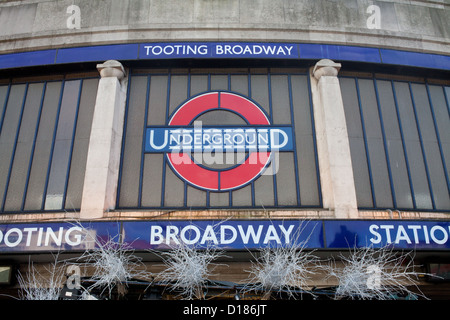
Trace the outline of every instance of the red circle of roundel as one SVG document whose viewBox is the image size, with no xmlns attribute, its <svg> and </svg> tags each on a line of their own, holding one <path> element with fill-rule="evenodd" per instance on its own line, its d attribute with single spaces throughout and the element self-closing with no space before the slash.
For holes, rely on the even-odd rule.
<svg viewBox="0 0 450 320">
<path fill-rule="evenodd" d="M 270 160 L 271 152 L 251 152 L 245 161 L 241 164 L 228 170 L 220 171 L 206 169 L 196 164 L 187 153 L 168 153 L 167 156 L 170 164 L 175 172 L 189 183 L 197 187 L 213 191 L 225 191 L 242 187 L 260 175 L 263 170 L 268 164 Z M 245 118 L 250 125 L 270 125 L 268 118 L 258 106 L 249 100 L 239 95 L 227 92 L 210 92 L 195 97 L 182 105 L 178 109 L 173 115 L 169 121 L 169 126 L 187 126 L 198 116 L 204 112 L 214 110 L 229 110 L 234 112 Z"/>
</svg>

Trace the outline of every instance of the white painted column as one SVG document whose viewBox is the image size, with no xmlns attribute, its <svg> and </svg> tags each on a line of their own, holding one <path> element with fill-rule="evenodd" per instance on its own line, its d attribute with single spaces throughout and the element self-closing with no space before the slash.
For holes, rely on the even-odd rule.
<svg viewBox="0 0 450 320">
<path fill-rule="evenodd" d="M 98 89 L 93 117 L 85 174 L 80 216 L 81 219 L 93 219 L 102 218 L 105 211 L 115 208 L 119 169 L 123 126 L 127 86 L 128 82 L 126 78 L 125 70 L 120 62 L 113 60 L 109 60 L 102 64 L 97 65 L 101 78 L 98 85 Z"/>
<path fill-rule="evenodd" d="M 350 149 L 343 102 L 339 82 L 337 75 L 340 69 L 341 65 L 332 61 L 333 60 L 323 59 L 318 62 L 312 70 L 311 79 L 311 83 L 313 99 L 315 124 L 321 185 L 322 189 L 322 197 L 324 207 L 334 211 L 336 218 L 358 218 L 357 204 Z"/>
</svg>

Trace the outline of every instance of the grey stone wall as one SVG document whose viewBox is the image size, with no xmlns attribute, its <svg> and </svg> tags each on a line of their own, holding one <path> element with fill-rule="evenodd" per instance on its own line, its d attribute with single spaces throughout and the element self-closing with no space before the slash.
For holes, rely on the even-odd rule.
<svg viewBox="0 0 450 320">
<path fill-rule="evenodd" d="M 450 0 L 395 0 L 391 1 L 353 0 L 26 0 L 20 1 L 0 0 L 0 53 L 4 53 L 63 47 L 115 43 L 164 41 L 230 41 L 305 42 L 373 46 L 445 54 L 450 53 Z"/>
</svg>

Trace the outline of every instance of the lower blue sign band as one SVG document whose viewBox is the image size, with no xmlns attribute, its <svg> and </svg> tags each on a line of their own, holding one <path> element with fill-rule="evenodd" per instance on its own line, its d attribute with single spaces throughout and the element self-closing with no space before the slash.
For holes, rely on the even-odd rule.
<svg viewBox="0 0 450 320">
<path fill-rule="evenodd" d="M 121 241 L 129 248 L 135 250 L 166 250 L 182 245 L 193 246 L 200 249 L 209 247 L 227 250 L 254 250 L 267 247 L 288 247 L 295 246 L 306 249 L 347 249 L 357 247 L 371 247 L 378 248 L 387 246 L 397 249 L 424 250 L 450 250 L 450 221 L 334 220 L 229 220 L 221 221 L 213 220 L 171 221 L 159 221 L 90 222 L 81 224 L 61 223 L 5 224 L 0 226 L 0 252 L 84 251 L 97 248 L 98 244 L 112 239 L 117 242 Z M 93 236 L 87 244 L 86 232 Z M 93 243 L 92 239 L 98 239 L 97 243 Z"/>
</svg>

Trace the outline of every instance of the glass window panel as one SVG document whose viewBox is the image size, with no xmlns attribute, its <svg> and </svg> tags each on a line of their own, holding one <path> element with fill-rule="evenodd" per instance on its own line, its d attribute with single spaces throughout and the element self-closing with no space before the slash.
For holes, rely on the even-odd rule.
<svg viewBox="0 0 450 320">
<path fill-rule="evenodd" d="M 275 206 L 274 193 L 273 176 L 269 174 L 264 174 L 254 181 L 255 197 L 255 207 L 268 206 Z M 272 170 L 271 164 L 265 171 Z"/>
<path fill-rule="evenodd" d="M 447 176 L 450 180 L 450 143 L 442 143 L 442 148 L 444 160 L 447 172 Z M 450 190 L 449 193 L 450 195 Z M 449 187 L 450 189 L 450 186 Z"/>
<path fill-rule="evenodd" d="M 8 90 L 9 86 L 5 85 L 1 85 L 0 88 L 0 132 L 3 121 L 3 115 L 6 107 L 8 95 Z"/>
<path fill-rule="evenodd" d="M 340 78 L 340 84 L 343 100 L 350 146 L 357 200 L 359 207 L 371 207 L 375 205 L 373 202 L 368 160 L 366 156 L 366 147 L 364 137 L 361 115 L 356 87 L 356 83 L 354 78 Z"/>
<path fill-rule="evenodd" d="M 403 153 L 403 145 L 401 139 L 392 139 L 388 141 L 388 150 L 390 158 L 390 162 L 392 178 L 395 191 L 396 202 L 397 208 L 408 208 L 412 209 L 413 207 L 411 192 L 406 165 Z"/>
<path fill-rule="evenodd" d="M 233 112 L 225 110 L 215 110 L 206 112 L 194 120 L 197 121 L 201 121 L 202 125 L 206 126 L 212 125 L 210 126 L 217 125 L 222 125 L 225 123 L 228 125 L 246 125 L 245 120 L 237 114 Z"/>
<path fill-rule="evenodd" d="M 424 84 L 411 83 L 411 88 L 416 110 L 418 123 L 420 127 L 420 131 L 423 141 L 425 142 L 429 141 L 434 142 L 436 141 L 435 127 L 433 121 L 431 113 L 427 91 Z"/>
<path fill-rule="evenodd" d="M 378 138 L 368 138 L 368 146 L 369 154 L 371 161 L 371 167 L 373 174 L 372 176 L 373 180 L 374 190 L 378 207 L 393 207 L 393 203 L 386 160 L 383 143 L 382 139 Z"/>
<path fill-rule="evenodd" d="M 36 129 L 40 115 L 40 110 L 41 98 L 43 93 L 44 83 L 38 83 L 36 84 L 30 84 L 27 91 L 26 101 L 20 126 L 20 130 L 17 143 L 8 187 L 8 191 L 5 203 L 4 211 L 21 211 L 22 201 L 27 180 L 28 168 L 29 163 L 34 141 Z"/>
<path fill-rule="evenodd" d="M 445 97 L 446 99 L 447 106 L 447 110 L 450 114 L 450 86 L 444 86 Z"/>
<path fill-rule="evenodd" d="M 64 87 L 64 91 L 60 110 L 53 152 L 46 197 L 45 206 L 45 210 L 63 209 L 63 198 L 67 179 L 69 160 L 72 150 L 72 142 L 76 116 L 78 109 L 78 100 L 80 89 L 80 80 L 66 81 Z"/>
<path fill-rule="evenodd" d="M 450 179 L 450 135 L 445 134 L 441 135 L 441 139 L 443 154 L 444 152 L 445 165 L 447 169 L 447 175 Z M 445 96 L 446 104 L 441 104 L 443 105 L 438 108 L 443 111 L 438 111 L 440 116 L 442 113 L 442 118 L 446 119 L 450 122 L 450 87 L 444 87 Z M 442 127 L 447 128 L 447 130 L 450 130 L 450 125 L 442 125 L 439 121 L 438 126 L 440 131 Z M 445 109 L 447 112 L 447 117 L 445 111 Z"/>
<path fill-rule="evenodd" d="M 422 153 L 420 142 L 416 140 L 406 140 L 405 143 L 408 156 L 409 163 L 411 168 L 411 177 L 413 185 L 416 202 L 417 207 L 421 209 L 432 209 L 432 205 L 430 195 L 424 163 Z"/>
<path fill-rule="evenodd" d="M 263 109 L 270 118 L 269 94 L 268 89 L 268 75 L 251 75 L 251 90 L 250 97 L 258 103 Z"/>
<path fill-rule="evenodd" d="M 370 160 L 374 190 L 378 207 L 393 207 L 393 200 L 390 185 L 388 167 L 385 151 L 378 108 L 378 104 L 373 80 L 365 79 L 358 79 L 361 104 L 362 114 L 364 120 L 368 152 Z"/>
<path fill-rule="evenodd" d="M 210 192 L 210 207 L 229 207 L 229 192 Z"/>
<path fill-rule="evenodd" d="M 184 204 L 184 182 L 173 172 L 168 164 L 166 164 L 165 176 L 164 201 L 164 206 L 169 207 L 182 207 Z"/>
<path fill-rule="evenodd" d="M 301 204 L 305 206 L 312 205 L 316 206 L 320 205 L 318 180 L 316 163 L 314 155 L 314 141 L 312 136 L 302 135 L 296 136 L 297 156 L 299 176 L 298 179 L 300 186 L 300 196 Z"/>
<path fill-rule="evenodd" d="M 143 207 L 157 207 L 161 205 L 161 199 L 162 177 L 163 159 L 164 155 L 160 154 L 146 154 L 145 157 L 143 177 L 142 192 L 142 198 L 141 202 Z M 136 201 L 136 206 L 138 205 Z"/>
<path fill-rule="evenodd" d="M 5 112 L 3 125 L 1 135 L 0 143 L 14 143 L 19 124 L 20 124 L 20 119 L 25 92 L 28 86 L 24 84 L 17 84 L 11 86 L 11 88 Z"/>
<path fill-rule="evenodd" d="M 292 94 L 292 104 L 294 116 L 295 126 L 295 131 L 296 135 L 312 135 L 312 124 L 311 109 L 309 97 L 309 92 L 307 76 L 291 76 Z"/>
<path fill-rule="evenodd" d="M 292 92 L 292 102 L 295 124 L 295 134 L 297 153 L 298 169 L 299 173 L 300 195 L 301 205 L 320 205 L 317 171 L 314 149 L 314 140 L 312 128 L 311 105 L 310 107 L 309 92 L 307 76 L 291 76 Z"/>
<path fill-rule="evenodd" d="M 217 90 L 228 90 L 228 75 L 211 75 L 211 89 L 212 91 Z"/>
<path fill-rule="evenodd" d="M 188 95 L 188 75 L 175 75 L 170 77 L 170 105 L 169 114 L 172 114 L 179 105 L 187 99 Z"/>
<path fill-rule="evenodd" d="M 340 78 L 340 84 L 342 95 L 345 113 L 346 119 L 346 123 L 349 137 L 358 137 L 362 138 L 363 136 L 361 120 L 361 116 L 358 103 L 358 98 L 356 88 L 355 79 L 351 78 Z"/>
<path fill-rule="evenodd" d="M 208 90 L 208 76 L 206 75 L 191 75 L 190 88 L 190 96 L 194 96 L 200 93 L 205 92 Z"/>
<path fill-rule="evenodd" d="M 187 206 L 190 207 L 205 207 L 206 205 L 206 192 L 190 186 L 188 184 L 187 189 Z"/>
<path fill-rule="evenodd" d="M 382 136 L 380 121 L 376 96 L 374 87 L 373 80 L 363 79 L 358 79 L 359 88 L 360 92 L 361 106 L 364 119 L 365 128 L 366 134 L 368 138 L 381 138 Z"/>
<path fill-rule="evenodd" d="M 59 82 L 51 82 L 47 83 L 38 132 L 29 180 L 26 197 L 24 210 L 39 210 L 41 209 L 46 180 L 53 135 L 55 128 L 55 124 L 61 92 L 62 83 L 58 81 Z"/>
<path fill-rule="evenodd" d="M 274 159 L 277 164 L 278 171 L 276 172 L 277 190 L 277 195 L 278 205 L 297 205 L 297 199 L 295 175 L 294 162 L 294 154 L 291 152 L 278 152 L 278 157 L 275 155 Z"/>
<path fill-rule="evenodd" d="M 437 208 L 448 207 L 449 200 L 448 189 L 445 189 L 446 184 L 443 165 L 442 159 L 438 144 L 435 123 L 432 113 L 428 92 L 424 85 L 412 84 L 411 88 L 414 94 L 414 101 L 420 104 L 420 108 L 416 106 L 418 117 L 420 119 L 419 123 L 421 130 L 423 146 L 424 157 L 427 166 L 429 182 L 431 185 L 430 193 Z"/>
<path fill-rule="evenodd" d="M 380 102 L 380 106 L 389 156 L 390 166 L 393 183 L 395 191 L 396 204 L 398 208 L 413 208 L 412 198 L 407 169 L 402 140 L 400 132 L 399 120 L 397 117 L 396 107 L 392 90 L 392 85 L 390 81 L 377 81 L 378 94 Z"/>
<path fill-rule="evenodd" d="M 401 139 L 401 136 L 399 126 L 399 122 L 396 111 L 394 98 L 392 90 L 392 85 L 390 81 L 377 80 L 376 82 L 378 93 L 379 101 L 382 117 L 384 128 L 385 135 L 387 140 L 394 139 Z"/>
<path fill-rule="evenodd" d="M 68 210 L 80 209 L 81 205 L 82 190 L 83 188 L 87 155 L 93 115 L 98 85 L 98 79 L 87 79 L 82 81 L 82 89 L 78 114 L 75 139 L 73 149 L 69 180 L 68 183 L 65 208 Z"/>
<path fill-rule="evenodd" d="M 272 75 L 271 78 L 272 92 L 272 100 L 273 120 L 273 124 L 291 124 L 291 117 L 289 99 L 288 80 L 287 76 L 281 75 Z"/>
<path fill-rule="evenodd" d="M 411 94 L 409 88 L 408 83 L 402 82 L 394 82 L 394 86 L 396 94 L 399 113 L 402 124 L 403 133 L 406 140 L 420 141 L 419 139 L 414 111 L 411 100 Z"/>
<path fill-rule="evenodd" d="M 150 91 L 149 96 L 148 115 L 148 119 L 147 121 L 148 125 L 166 125 L 167 94 L 168 76 L 152 76 L 150 79 Z M 141 97 L 142 98 L 145 106 L 145 94 L 148 90 L 146 88 L 142 88 Z"/>
<path fill-rule="evenodd" d="M 125 142 L 123 153 L 122 174 L 119 201 L 120 207 L 138 207 L 138 201 L 139 187 L 141 160 L 142 144 L 145 116 L 145 109 L 147 90 L 147 77 L 139 76 L 133 76 L 130 85 L 131 85 L 128 104 L 126 132 L 124 138 Z"/>
<path fill-rule="evenodd" d="M 430 152 L 430 148 L 427 148 L 427 154 L 430 154 L 430 163 L 429 167 L 431 172 L 431 178 L 433 187 L 433 191 L 435 199 L 436 209 L 446 209 L 450 208 L 449 200 L 450 192 L 449 180 L 450 156 L 450 125 L 449 108 L 447 104 L 445 93 L 446 87 L 434 85 L 429 85 L 429 92 L 437 131 L 439 138 L 440 147 L 439 151 L 440 159 L 435 153 Z"/>
<path fill-rule="evenodd" d="M 450 143 L 450 122 L 449 111 L 448 107 L 446 103 L 446 98 L 444 94 L 445 90 L 445 87 L 433 85 L 429 85 L 429 90 L 430 94 L 437 126 L 441 142 L 446 143 Z"/>
<path fill-rule="evenodd" d="M 372 196 L 372 192 L 370 179 L 367 159 L 366 157 L 364 140 L 361 138 L 354 138 L 350 137 L 349 139 L 350 145 L 352 162 L 356 193 L 358 205 L 360 207 L 370 207 L 374 206 Z"/>
<path fill-rule="evenodd" d="M 439 149 L 437 142 L 427 142 L 424 147 L 427 159 L 427 162 L 429 170 L 430 180 L 432 187 L 433 195 L 433 199 L 435 203 L 436 209 L 450 209 L 450 201 L 448 189 L 444 173 L 443 175 L 444 170 Z"/>
<path fill-rule="evenodd" d="M 247 207 L 252 206 L 252 189 L 251 184 L 247 186 L 232 192 L 232 205 L 234 206 L 238 206 Z"/>
<path fill-rule="evenodd" d="M 231 75 L 231 91 L 243 94 L 244 95 L 248 96 L 248 76 L 246 75 Z"/>
<path fill-rule="evenodd" d="M 394 87 L 396 91 L 398 106 L 404 137 L 404 143 L 406 148 L 406 152 L 410 169 L 411 179 L 413 186 L 415 202 L 418 209 L 432 209 L 432 205 L 424 161 L 415 114 L 413 104 L 411 97 L 411 92 L 408 83 L 400 82 L 394 82 Z"/>
<path fill-rule="evenodd" d="M 26 89 L 26 84 L 21 84 L 19 85 L 12 85 L 8 101 L 4 115 L 4 120 L 1 133 L 0 134 L 0 163 L 2 164 L 0 167 L 0 197 L 1 205 L 3 208 L 3 198 L 7 190 L 8 178 L 15 146 L 15 142 L 20 123 L 23 103 Z"/>
</svg>

